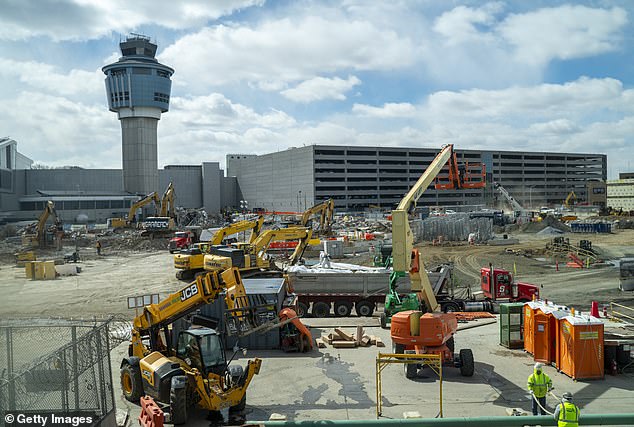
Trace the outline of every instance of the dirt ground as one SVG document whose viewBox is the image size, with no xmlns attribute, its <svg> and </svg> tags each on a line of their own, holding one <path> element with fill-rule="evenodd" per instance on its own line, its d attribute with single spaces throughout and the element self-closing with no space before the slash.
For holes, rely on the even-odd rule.
<svg viewBox="0 0 634 427">
<path fill-rule="evenodd" d="M 52 281 L 33 281 L 26 279 L 24 268 L 17 268 L 8 255 L 0 259 L 0 290 L 3 296 L 0 300 L 0 317 L 84 317 L 116 315 L 132 318 L 135 312 L 127 308 L 127 297 L 156 293 L 165 294 L 179 289 L 183 284 L 175 278 L 172 257 L 160 242 L 155 242 L 146 246 L 142 245 L 134 251 L 122 250 L 114 244 L 104 244 L 103 256 L 97 258 L 94 247 L 87 245 L 79 248 L 82 261 L 78 264 L 82 270 L 78 276 L 62 277 Z M 614 301 L 634 308 L 634 293 L 621 292 L 618 288 L 618 269 L 611 265 L 587 269 L 569 268 L 561 261 L 557 272 L 553 258 L 541 253 L 551 238 L 534 234 L 522 233 L 509 236 L 519 239 L 519 244 L 503 246 L 475 245 L 436 246 L 426 245 L 420 246 L 424 261 L 427 266 L 443 262 L 454 262 L 456 282 L 458 286 L 469 286 L 477 291 L 480 268 L 489 264 L 517 272 L 516 279 L 542 285 L 542 297 L 586 311 L 594 299 L 602 304 Z M 634 255 L 634 230 L 620 230 L 615 233 L 602 235 L 566 234 L 572 244 L 577 244 L 579 239 L 588 239 L 604 258 L 611 259 Z M 62 251 L 45 253 L 39 259 L 58 257 L 75 249 L 67 244 Z M 369 257 L 361 253 L 346 261 L 361 264 L 369 263 Z M 536 255 L 529 257 L 508 253 L 507 248 L 522 252 L 531 251 Z"/>
</svg>

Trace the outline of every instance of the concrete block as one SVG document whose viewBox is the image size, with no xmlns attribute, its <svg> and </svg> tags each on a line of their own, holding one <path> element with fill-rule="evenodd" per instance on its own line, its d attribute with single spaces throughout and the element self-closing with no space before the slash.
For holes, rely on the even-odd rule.
<svg viewBox="0 0 634 427">
<path fill-rule="evenodd" d="M 277 413 L 272 413 L 269 418 L 269 421 L 287 421 L 287 417 L 285 415 Z"/>
<path fill-rule="evenodd" d="M 421 414 L 417 411 L 407 411 L 403 413 L 403 419 L 407 419 L 422 418 Z"/>
</svg>

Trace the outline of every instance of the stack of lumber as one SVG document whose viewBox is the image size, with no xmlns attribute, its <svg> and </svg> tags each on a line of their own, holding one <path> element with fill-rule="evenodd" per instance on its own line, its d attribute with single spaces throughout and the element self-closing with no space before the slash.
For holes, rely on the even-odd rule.
<svg viewBox="0 0 634 427">
<path fill-rule="evenodd" d="M 378 347 L 385 347 L 385 345 L 379 337 L 365 334 L 364 330 L 362 326 L 357 326 L 356 333 L 347 333 L 339 328 L 335 328 L 332 332 L 322 336 L 316 340 L 319 348 L 325 348 L 329 345 L 335 348 L 347 348 L 368 347 L 375 344 Z"/>
</svg>

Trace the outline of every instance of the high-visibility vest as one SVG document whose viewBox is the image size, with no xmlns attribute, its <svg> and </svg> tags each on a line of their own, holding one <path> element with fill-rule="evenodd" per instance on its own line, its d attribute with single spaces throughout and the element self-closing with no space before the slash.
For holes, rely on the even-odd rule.
<svg viewBox="0 0 634 427">
<path fill-rule="evenodd" d="M 538 398 L 546 397 L 548 391 L 549 385 L 552 383 L 549 377 L 543 372 L 539 375 L 535 372 L 529 376 L 528 381 L 528 389 L 533 391 L 534 395 Z"/>
<path fill-rule="evenodd" d="M 558 421 L 558 427 L 578 427 L 579 409 L 573 403 L 567 402 L 562 402 L 559 409 L 560 409 Z"/>
</svg>

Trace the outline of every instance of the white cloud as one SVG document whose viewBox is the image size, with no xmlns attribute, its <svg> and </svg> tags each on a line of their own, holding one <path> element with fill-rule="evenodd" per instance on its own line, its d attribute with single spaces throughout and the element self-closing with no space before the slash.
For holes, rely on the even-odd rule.
<svg viewBox="0 0 634 427">
<path fill-rule="evenodd" d="M 604 9 L 579 6 L 564 5 L 556 8 L 545 8 L 522 14 L 513 14 L 507 17 L 499 28 L 500 35 L 515 47 L 515 55 L 521 63 L 543 65 L 554 59 L 568 59 L 585 57 L 615 50 L 618 46 L 620 39 L 619 32 L 627 22 L 627 12 L 620 8 Z"/>
<path fill-rule="evenodd" d="M 264 0 L 190 0 L 186 2 L 167 0 L 139 0 L 135 1 L 117 0 L 22 0 L 3 2 L 0 17 L 0 39 L 11 40 L 20 40 L 38 36 L 47 36 L 54 40 L 84 40 L 101 37 L 114 32 L 127 32 L 143 25 L 154 24 L 172 29 L 182 29 L 193 26 L 200 26 L 210 20 L 229 15 L 238 10 L 263 4 Z"/>
<path fill-rule="evenodd" d="M 624 90 L 621 82 L 612 78 L 594 79 L 583 77 L 575 81 L 562 84 L 542 84 L 533 86 L 515 87 L 499 90 L 492 90 L 474 89 L 457 92 L 449 91 L 440 91 L 430 95 L 428 102 L 429 109 L 437 118 L 448 117 L 468 117 L 480 119 L 502 120 L 511 117 L 548 117 L 568 115 L 578 116 L 604 109 L 623 109 L 623 99 L 631 99 L 633 90 Z"/>
<path fill-rule="evenodd" d="M 453 45 L 468 41 L 478 40 L 483 42 L 487 39 L 492 40 L 493 36 L 482 31 L 483 26 L 489 27 L 495 23 L 495 14 L 499 13 L 502 9 L 502 3 L 489 3 L 479 8 L 473 8 L 465 6 L 459 6 L 443 14 L 435 20 L 433 27 L 434 31 L 442 35 L 446 40 L 448 45 Z"/>
<path fill-rule="evenodd" d="M 565 119 L 556 119 L 548 122 L 536 123 L 530 126 L 528 130 L 536 136 L 541 135 L 560 135 L 574 133 L 580 130 L 579 126 L 571 120 Z"/>
<path fill-rule="evenodd" d="M 351 111 L 361 116 L 385 118 L 406 117 L 411 117 L 416 115 L 417 111 L 415 106 L 409 103 L 386 103 L 381 107 L 377 107 L 361 104 L 354 104 Z"/>
<path fill-rule="evenodd" d="M 0 57 L 0 76 L 5 79 L 10 78 L 17 78 L 19 82 L 26 84 L 32 87 L 43 91 L 67 96 L 70 95 L 90 95 L 94 96 L 98 94 L 102 96 L 105 92 L 104 83 L 104 75 L 100 69 L 93 71 L 89 71 L 74 69 L 65 74 L 59 72 L 58 68 L 48 64 L 31 61 L 22 62 Z"/>
<path fill-rule="evenodd" d="M 258 114 L 251 108 L 241 104 L 234 103 L 221 94 L 215 93 L 209 95 L 187 98 L 175 97 L 171 98 L 170 112 L 164 115 L 165 122 L 171 125 L 178 123 L 184 126 L 212 128 L 216 130 L 237 129 L 242 129 L 256 125 L 272 128 L 282 128 L 292 126 L 296 123 L 294 119 L 282 111 L 274 110 L 264 114 Z"/>
<path fill-rule="evenodd" d="M 331 78 L 317 77 L 303 82 L 293 88 L 282 91 L 281 94 L 287 98 L 296 102 L 305 103 L 328 99 L 341 100 L 347 99 L 344 93 L 349 91 L 355 86 L 362 83 L 356 76 L 350 76 L 345 80 L 337 77 Z"/>
<path fill-rule="evenodd" d="M 205 28 L 195 33 L 186 35 L 165 49 L 159 57 L 161 62 L 174 65 L 177 71 L 173 79 L 186 81 L 190 88 L 204 90 L 220 85 L 238 82 L 263 82 L 267 86 L 281 87 L 286 83 L 310 79 L 323 74 L 344 70 L 390 70 L 408 67 L 414 61 L 416 48 L 409 39 L 399 37 L 395 31 L 378 27 L 369 22 L 350 20 L 342 16 L 335 16 L 328 19 L 318 16 L 300 16 L 292 19 L 286 18 L 265 21 L 257 25 L 221 25 Z"/>
</svg>

